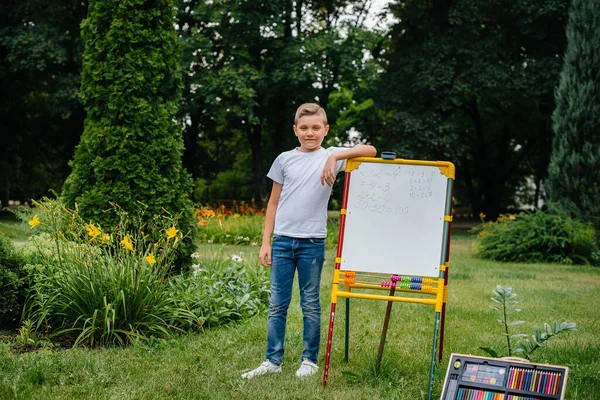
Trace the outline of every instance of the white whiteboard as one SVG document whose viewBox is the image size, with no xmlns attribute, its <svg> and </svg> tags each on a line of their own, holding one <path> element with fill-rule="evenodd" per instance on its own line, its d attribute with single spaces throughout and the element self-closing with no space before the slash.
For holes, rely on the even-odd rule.
<svg viewBox="0 0 600 400">
<path fill-rule="evenodd" d="M 426 166 L 390 163 L 375 163 L 363 162 L 350 173 L 341 262 L 341 270 L 435 277 L 439 276 L 444 230 L 444 219 L 449 178 L 443 174 L 438 166 Z"/>
</svg>

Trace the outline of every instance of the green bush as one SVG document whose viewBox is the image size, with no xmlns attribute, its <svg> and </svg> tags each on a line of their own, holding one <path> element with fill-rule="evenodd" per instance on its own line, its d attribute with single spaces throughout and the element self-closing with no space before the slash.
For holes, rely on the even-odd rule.
<svg viewBox="0 0 600 400">
<path fill-rule="evenodd" d="M 10 238 L 0 235 L 0 328 L 13 328 L 17 326 L 19 321 L 25 297 L 26 287 L 24 280 L 25 274 L 23 268 L 24 262 L 24 258 L 16 251 Z"/>
<path fill-rule="evenodd" d="M 132 216 L 117 208 L 112 210 L 118 217 L 119 222 L 115 228 L 108 230 L 93 222 L 85 222 L 76 210 L 70 210 L 55 201 L 46 199 L 42 202 L 36 202 L 36 215 L 29 221 L 33 232 L 38 232 L 24 250 L 29 263 L 26 267 L 31 273 L 31 286 L 26 305 L 25 316 L 32 320 L 35 328 L 56 336 L 72 336 L 77 344 L 126 344 L 135 339 L 144 341 L 153 336 L 168 336 L 174 327 L 170 322 L 174 315 L 184 319 L 186 310 L 177 310 L 167 291 L 168 274 L 183 236 L 169 216 L 156 217 L 148 223 L 141 215 Z"/>
<path fill-rule="evenodd" d="M 80 142 L 75 151 L 71 174 L 65 182 L 62 195 L 66 205 L 71 208 L 77 207 L 82 216 L 106 227 L 115 227 L 119 222 L 118 216 L 104 211 L 114 202 L 131 214 L 136 214 L 142 210 L 147 221 L 164 212 L 181 215 L 179 226 L 185 236 L 178 252 L 179 261 L 186 260 L 195 247 L 193 237 L 196 233 L 192 211 L 193 204 L 188 195 L 192 189 L 192 179 L 182 166 L 183 145 L 182 130 L 175 118 L 179 105 L 183 77 L 179 68 L 180 55 L 174 21 L 178 1 L 147 2 L 136 0 L 94 0 L 89 2 L 89 12 L 80 27 L 85 49 L 83 56 L 80 94 L 86 113 L 85 127 Z"/>
<path fill-rule="evenodd" d="M 478 254 L 483 258 L 499 261 L 529 262 L 533 263 L 544 262 L 568 264 L 600 264 L 600 255 L 595 238 L 595 231 L 592 225 L 575 220 L 562 213 L 537 211 L 532 213 L 521 213 L 517 215 L 503 215 L 495 222 L 489 222 L 485 224 L 479 233 Z"/>
<path fill-rule="evenodd" d="M 244 260 L 244 253 L 232 255 L 228 258 L 218 257 L 202 262 L 197 259 L 197 264 L 193 264 L 191 274 L 174 277 L 170 283 L 170 295 L 175 301 L 178 309 L 184 309 L 195 316 L 192 320 L 187 318 L 187 314 L 177 320 L 185 323 L 183 329 L 208 327 L 250 317 L 264 311 L 268 308 L 269 294 L 269 277 L 268 270 L 257 265 L 252 267 Z"/>
</svg>

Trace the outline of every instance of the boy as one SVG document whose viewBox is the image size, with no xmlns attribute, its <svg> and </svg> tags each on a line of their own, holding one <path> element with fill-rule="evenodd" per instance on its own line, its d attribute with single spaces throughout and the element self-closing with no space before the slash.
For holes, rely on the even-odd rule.
<svg viewBox="0 0 600 400">
<path fill-rule="evenodd" d="M 268 317 L 268 340 L 265 361 L 257 368 L 242 375 L 245 379 L 261 375 L 281 372 L 287 312 L 291 298 L 294 275 L 297 269 L 300 291 L 300 302 L 303 314 L 303 333 L 304 349 L 302 353 L 300 367 L 295 374 L 300 377 L 316 374 L 320 339 L 320 282 L 325 253 L 327 206 L 336 174 L 345 168 L 346 160 L 350 158 L 376 155 L 376 149 L 369 145 L 359 145 L 353 148 L 322 148 L 321 144 L 329 130 L 325 110 L 316 104 L 308 103 L 297 108 L 293 129 L 301 146 L 278 155 L 267 175 L 274 182 L 266 213 L 262 244 L 259 255 L 260 264 L 270 268 L 271 295 Z M 274 241 L 271 246 L 271 234 Z"/>
</svg>

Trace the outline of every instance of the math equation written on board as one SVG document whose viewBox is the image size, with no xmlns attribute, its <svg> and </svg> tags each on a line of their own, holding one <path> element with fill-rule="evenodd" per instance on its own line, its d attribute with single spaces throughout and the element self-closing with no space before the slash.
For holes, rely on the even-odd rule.
<svg viewBox="0 0 600 400">
<path fill-rule="evenodd" d="M 357 189 L 355 209 L 372 213 L 393 216 L 401 216 L 410 214 L 410 201 L 426 199 L 433 197 L 433 184 L 435 177 L 440 175 L 438 171 L 411 169 L 402 170 L 401 166 L 394 167 L 370 165 L 369 168 L 360 168 L 352 181 L 354 189 Z"/>
<path fill-rule="evenodd" d="M 412 170 L 408 172 L 409 178 L 408 182 L 409 184 L 408 199 L 424 199 L 431 198 L 433 195 L 432 184 L 435 177 L 439 176 L 439 172 L 435 171 L 418 171 Z"/>
</svg>

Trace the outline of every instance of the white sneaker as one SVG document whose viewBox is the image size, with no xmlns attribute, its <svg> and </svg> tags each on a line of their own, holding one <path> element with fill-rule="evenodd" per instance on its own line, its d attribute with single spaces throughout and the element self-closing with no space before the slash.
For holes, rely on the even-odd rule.
<svg viewBox="0 0 600 400">
<path fill-rule="evenodd" d="M 313 375 L 317 373 L 319 369 L 317 365 L 307 359 L 304 359 L 301 364 L 300 368 L 296 371 L 296 376 L 299 377 L 304 377 Z"/>
<path fill-rule="evenodd" d="M 259 366 L 255 369 L 245 373 L 241 377 L 245 379 L 250 379 L 256 376 L 259 376 L 267 374 L 280 373 L 282 368 L 281 369 L 281 365 L 276 365 L 267 360 L 265 361 Z"/>
</svg>

